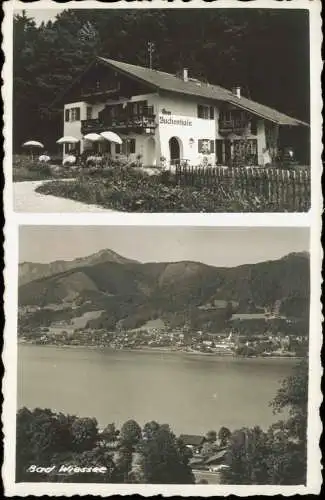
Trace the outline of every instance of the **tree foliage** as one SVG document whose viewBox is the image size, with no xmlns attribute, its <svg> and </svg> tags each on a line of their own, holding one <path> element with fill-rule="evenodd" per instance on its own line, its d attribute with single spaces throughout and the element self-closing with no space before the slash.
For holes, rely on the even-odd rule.
<svg viewBox="0 0 325 500">
<path fill-rule="evenodd" d="M 306 451 L 307 437 L 308 364 L 305 359 L 297 365 L 292 376 L 285 379 L 271 404 L 277 414 L 285 409 L 289 412 L 289 418 L 278 422 L 270 427 L 266 433 L 258 427 L 251 429 L 242 429 L 233 433 L 230 439 L 229 452 L 227 458 L 228 469 L 223 472 L 222 477 L 223 482 L 229 484 L 285 484 L 290 485 L 305 484 L 306 480 L 307 455 Z"/>
<path fill-rule="evenodd" d="M 120 442 L 126 447 L 130 447 L 134 446 L 138 443 L 141 438 L 142 434 L 141 428 L 137 422 L 133 420 L 127 420 L 129 421 L 125 422 L 121 428 L 120 437 Z"/>
<path fill-rule="evenodd" d="M 15 150 L 30 135 L 45 142 L 47 149 L 62 131 L 62 114 L 60 109 L 52 109 L 51 103 L 86 68 L 97 54 L 136 64 L 148 66 L 147 41 L 151 40 L 155 45 L 153 68 L 175 73 L 183 67 L 188 67 L 192 76 L 228 87 L 240 83 L 246 95 L 302 119 L 309 120 L 308 19 L 305 12 L 261 9 L 219 9 L 137 10 L 127 9 L 105 10 L 68 9 L 62 12 L 55 19 L 39 26 L 23 12 L 14 17 L 14 101 L 13 116 Z"/>
<path fill-rule="evenodd" d="M 194 478 L 188 463 L 190 456 L 186 448 L 175 436 L 171 431 L 168 425 L 160 425 L 152 421 L 146 428 L 143 440 L 139 443 L 138 450 L 142 456 L 142 475 L 146 483 L 155 484 L 187 484 L 194 483 Z"/>
</svg>

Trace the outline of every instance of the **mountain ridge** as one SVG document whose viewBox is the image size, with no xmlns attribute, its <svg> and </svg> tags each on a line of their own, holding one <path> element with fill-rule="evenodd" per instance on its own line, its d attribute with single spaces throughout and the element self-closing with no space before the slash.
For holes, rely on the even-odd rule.
<svg viewBox="0 0 325 500">
<path fill-rule="evenodd" d="M 131 327 L 138 326 L 149 320 L 159 318 L 190 318 L 197 325 L 210 321 L 217 321 L 225 312 L 228 303 L 237 304 L 237 311 L 244 313 L 273 308 L 279 302 L 282 313 L 295 316 L 308 315 L 309 306 L 309 259 L 307 254 L 294 253 L 275 260 L 230 267 L 218 267 L 191 261 L 147 263 L 141 263 L 105 252 L 101 256 L 76 262 L 77 266 L 60 272 L 21 284 L 19 288 L 19 306 L 24 307 L 48 308 L 54 305 L 61 308 L 74 306 L 81 307 L 85 310 L 100 310 L 105 311 L 100 319 L 93 322 L 92 326 L 100 324 L 113 329 L 118 324 L 126 324 Z"/>
<path fill-rule="evenodd" d="M 26 261 L 19 263 L 19 286 L 28 282 L 53 275 L 87 264 L 93 264 L 91 263 L 110 261 L 123 263 L 130 262 L 138 262 L 138 261 L 126 258 L 109 249 L 104 249 L 84 257 L 78 257 L 72 260 L 57 260 L 46 263 L 42 263 Z"/>
</svg>

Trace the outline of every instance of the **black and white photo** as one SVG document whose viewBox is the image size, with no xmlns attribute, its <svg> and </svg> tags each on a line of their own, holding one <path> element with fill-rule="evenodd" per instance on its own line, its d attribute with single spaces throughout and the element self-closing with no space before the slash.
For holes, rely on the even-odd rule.
<svg viewBox="0 0 325 500">
<path fill-rule="evenodd" d="M 306 446 L 307 424 L 309 316 L 309 230 L 305 228 L 269 228 L 155 227 L 23 226 L 20 230 L 19 255 L 18 366 L 16 482 L 43 481 L 155 484 L 279 484 L 292 485 L 305 484 L 307 469 Z M 101 466 L 106 471 L 96 474 L 92 468 Z"/>
<path fill-rule="evenodd" d="M 319 494 L 322 485 L 320 438 L 323 430 L 320 417 L 322 368 L 321 247 L 322 184 L 321 9 L 320 1 L 235 0 L 75 1 L 67 2 L 12 0 L 4 3 L 2 92 L 3 106 L 4 303 L 2 409 L 4 459 L 2 473 L 5 496 L 87 496 L 197 497 Z"/>
<path fill-rule="evenodd" d="M 94 10 L 65 8 L 44 18 L 44 10 L 15 10 L 13 21 L 13 173 L 15 210 L 25 212 L 196 212 L 307 212 L 310 208 L 310 110 L 309 11 L 302 9 L 118 9 Z"/>
</svg>

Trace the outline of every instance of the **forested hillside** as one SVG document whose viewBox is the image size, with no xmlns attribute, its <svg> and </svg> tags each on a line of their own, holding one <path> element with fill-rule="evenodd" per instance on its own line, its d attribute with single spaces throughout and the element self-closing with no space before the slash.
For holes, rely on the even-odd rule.
<svg viewBox="0 0 325 500">
<path fill-rule="evenodd" d="M 70 83 L 83 71 L 96 55 L 104 56 L 140 65 L 148 65 L 147 43 L 150 39 L 155 45 L 153 56 L 153 68 L 173 73 L 184 67 L 188 67 L 191 76 L 230 88 L 235 84 L 241 85 L 245 95 L 305 121 L 309 121 L 309 73 L 308 14 L 304 11 L 224 9 L 104 10 L 83 10 L 65 10 L 54 20 L 37 26 L 32 18 L 23 13 L 16 15 L 14 21 L 13 112 L 14 150 L 18 152 L 24 140 L 31 138 L 42 140 L 48 150 L 53 149 L 56 140 L 62 133 L 62 104 L 59 100 L 54 107 L 53 102 Z"/>
<path fill-rule="evenodd" d="M 69 308 L 73 305 L 84 310 L 99 310 L 103 312 L 99 318 L 92 321 L 92 326 L 96 328 L 114 328 L 119 324 L 126 328 L 134 328 L 142 325 L 149 320 L 160 318 L 173 325 L 188 323 L 198 326 L 209 323 L 217 325 L 229 319 L 235 307 L 237 312 L 250 313 L 266 308 L 270 310 L 278 303 L 282 315 L 308 319 L 309 299 L 309 255 L 297 253 L 289 255 L 281 259 L 229 268 L 209 266 L 198 262 L 154 263 L 144 264 L 130 261 L 114 255 L 114 259 L 98 263 L 96 257 L 92 256 L 93 265 L 79 265 L 79 259 L 75 268 L 71 262 L 70 269 L 25 283 L 19 289 L 19 305 L 46 308 L 55 304 Z M 34 319 L 43 316 L 42 312 L 38 311 Z"/>
</svg>

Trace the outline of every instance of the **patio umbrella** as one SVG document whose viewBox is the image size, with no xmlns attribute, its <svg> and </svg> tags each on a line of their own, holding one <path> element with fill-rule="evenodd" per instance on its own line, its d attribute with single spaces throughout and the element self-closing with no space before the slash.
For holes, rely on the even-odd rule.
<svg viewBox="0 0 325 500">
<path fill-rule="evenodd" d="M 79 142 L 79 139 L 76 138 L 72 136 L 64 136 L 62 137 L 56 141 L 58 145 L 59 144 L 73 143 L 72 144 Z"/>
<path fill-rule="evenodd" d="M 62 137 L 55 142 L 58 144 L 63 144 L 61 145 L 68 144 L 75 144 L 80 142 L 80 140 L 72 136 L 64 136 Z M 63 149 L 63 155 L 64 153 L 64 147 Z"/>
<path fill-rule="evenodd" d="M 25 146 L 28 147 L 37 147 L 44 148 L 44 146 L 41 142 L 32 140 L 26 142 L 22 145 L 25 147 Z"/>
<path fill-rule="evenodd" d="M 111 142 L 117 143 L 118 144 L 122 144 L 122 140 L 120 136 L 117 134 L 113 132 L 109 131 L 105 131 L 100 134 L 104 139 L 105 139 Z"/>
<path fill-rule="evenodd" d="M 22 146 L 25 147 L 29 147 L 31 151 L 31 158 L 33 158 L 32 149 L 35 148 L 44 148 L 44 146 L 41 142 L 32 140 L 31 140 L 24 142 Z"/>
<path fill-rule="evenodd" d="M 86 134 L 84 137 L 85 140 L 88 140 L 92 142 L 96 142 L 102 140 L 102 139 L 101 135 L 94 133 L 88 133 L 90 134 Z"/>
</svg>

